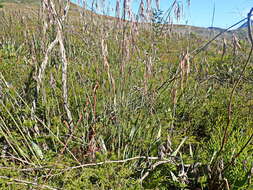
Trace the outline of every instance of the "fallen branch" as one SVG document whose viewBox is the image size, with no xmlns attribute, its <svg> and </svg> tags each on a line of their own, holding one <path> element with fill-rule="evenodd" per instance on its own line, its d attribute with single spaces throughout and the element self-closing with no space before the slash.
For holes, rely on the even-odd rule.
<svg viewBox="0 0 253 190">
<path fill-rule="evenodd" d="M 81 168 L 92 166 L 97 166 L 106 164 L 119 163 L 123 163 L 135 160 L 143 159 L 150 160 L 160 160 L 160 158 L 158 157 L 150 157 L 142 156 L 139 156 L 135 157 L 122 160 L 112 160 L 95 163 L 92 163 L 84 164 L 77 166 L 67 168 L 64 170 L 69 170 Z M 172 160 L 168 160 L 166 161 L 170 161 Z"/>
<path fill-rule="evenodd" d="M 221 147 L 218 153 L 217 154 L 217 159 L 218 157 L 222 151 L 226 143 L 228 138 L 231 135 L 228 135 L 228 129 L 230 128 L 232 119 L 232 105 L 235 92 L 236 89 L 240 83 L 246 70 L 246 69 L 250 62 L 253 51 L 253 40 L 251 30 L 251 18 L 253 10 L 253 7 L 248 14 L 248 35 L 250 40 L 251 46 L 250 53 L 249 51 L 248 57 L 243 67 L 238 79 L 235 83 L 232 89 L 229 99 L 228 111 L 228 115 L 227 124 L 224 130 L 224 134 L 222 140 Z"/>
<path fill-rule="evenodd" d="M 110 160 L 101 162 L 93 163 L 89 163 L 76 166 L 69 167 L 63 168 L 53 168 L 54 166 L 37 167 L 31 168 L 24 168 L 22 169 L 10 167 L 0 167 L 0 169 L 9 169 L 19 171 L 27 171 L 44 170 L 61 170 L 65 171 L 70 170 L 82 168 L 94 166 L 98 166 L 106 164 L 121 163 L 125 163 L 131 161 L 143 159 L 148 160 L 161 160 L 153 165 L 153 167 L 157 167 L 157 164 L 160 165 L 160 163 L 166 162 L 164 163 L 170 163 L 168 162 L 175 163 L 171 160 L 173 159 L 164 159 L 162 160 L 158 157 L 153 157 L 139 156 L 138 156 L 130 158 L 121 160 Z M 185 167 L 189 167 L 191 165 L 185 165 Z M 171 156 L 171 158 L 177 158 L 172 156 Z"/>
</svg>

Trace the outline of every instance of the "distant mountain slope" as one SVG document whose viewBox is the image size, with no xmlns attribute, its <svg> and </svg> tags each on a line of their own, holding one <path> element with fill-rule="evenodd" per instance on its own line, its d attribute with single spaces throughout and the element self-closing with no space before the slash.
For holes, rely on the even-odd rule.
<svg viewBox="0 0 253 190">
<path fill-rule="evenodd" d="M 245 22 L 245 23 L 241 25 L 238 29 L 241 29 L 249 27 L 248 26 L 248 22 Z M 251 25 L 253 25 L 253 20 L 251 20 Z"/>
<path fill-rule="evenodd" d="M 185 25 L 180 25 L 174 24 L 173 26 L 171 25 L 166 25 L 165 30 L 180 34 L 181 35 L 185 35 L 194 34 L 203 38 L 208 39 L 213 37 L 221 32 L 223 32 L 225 29 L 220 28 L 216 27 L 207 27 L 209 28 L 200 27 Z M 25 6 L 27 11 L 29 14 L 29 8 L 31 4 L 34 8 L 38 8 L 37 4 L 38 5 L 40 4 L 40 0 L 0 0 L 0 3 L 4 2 L 3 3 L 6 9 L 10 10 L 14 10 L 17 8 L 25 8 Z M 231 39 L 234 33 L 235 34 L 240 38 L 244 40 L 247 36 L 247 22 L 235 30 L 231 30 L 226 32 L 219 37 L 219 39 L 226 38 Z M 71 21 L 75 21 L 80 18 L 79 15 L 79 9 L 78 5 L 71 3 L 70 15 Z M 115 17 L 100 15 L 90 11 L 86 12 L 94 18 L 102 18 L 105 23 L 110 23 L 117 20 Z M 30 3 L 29 7 L 26 7 L 28 3 L 29 5 Z M 140 26 L 144 24 L 145 25 L 143 22 Z M 26 6 L 23 5 L 26 4 Z M 253 25 L 253 20 L 252 23 Z"/>
<path fill-rule="evenodd" d="M 216 30 L 221 32 L 225 30 L 225 29 L 217 27 L 208 27 L 209 30 Z"/>
</svg>

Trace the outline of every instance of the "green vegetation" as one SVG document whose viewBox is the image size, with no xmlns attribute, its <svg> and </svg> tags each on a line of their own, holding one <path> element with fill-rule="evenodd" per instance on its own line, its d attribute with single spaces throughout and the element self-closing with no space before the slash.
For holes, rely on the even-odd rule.
<svg viewBox="0 0 253 190">
<path fill-rule="evenodd" d="M 27 11 L 22 6 L 5 3 L 0 13 L 0 76 L 0 189 L 149 189 L 228 189 L 239 190 L 252 189 L 253 151 L 251 138 L 253 131 L 253 67 L 250 63 L 243 74 L 242 67 L 246 62 L 250 47 L 248 42 L 239 39 L 236 44 L 229 38 L 224 52 L 220 41 L 212 43 L 208 48 L 196 55 L 191 52 L 208 41 L 193 33 L 182 35 L 166 29 L 159 24 L 159 16 L 154 18 L 158 23 L 151 25 L 138 25 L 110 20 L 87 13 L 81 19 L 73 8 L 64 26 L 64 45 L 66 49 L 68 65 L 68 103 L 74 121 L 69 121 L 64 102 L 62 76 L 62 57 L 58 45 L 51 51 L 39 95 L 36 91 L 39 69 L 44 59 L 47 47 L 56 37 L 57 25 L 47 27 L 47 32 L 43 35 L 43 20 L 37 18 L 38 7 L 33 7 L 33 11 Z M 232 100 L 230 98 L 233 87 L 236 87 Z M 235 86 L 241 74 L 243 76 L 239 84 Z M 231 111 L 227 110 L 231 101 L 232 105 Z M 14 12 L 10 10 L 13 6 L 17 6 Z M 224 135 L 226 130 L 228 135 Z"/>
</svg>

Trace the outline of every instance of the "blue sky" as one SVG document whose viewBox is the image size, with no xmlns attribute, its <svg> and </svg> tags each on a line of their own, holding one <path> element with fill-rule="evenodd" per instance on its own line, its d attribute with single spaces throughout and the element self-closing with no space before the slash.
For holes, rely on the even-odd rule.
<svg viewBox="0 0 253 190">
<path fill-rule="evenodd" d="M 184 13 L 183 17 L 180 21 L 181 24 L 187 24 L 197 26 L 208 27 L 212 25 L 212 21 L 213 13 L 214 11 L 214 19 L 213 26 L 218 27 L 224 28 L 228 27 L 246 16 L 252 6 L 253 8 L 253 0 L 191 0 L 190 7 L 187 6 L 187 0 L 177 0 L 185 4 L 184 9 Z M 106 14 L 114 15 L 115 4 L 116 0 L 95 0 L 101 5 L 101 1 L 105 3 L 99 9 Z M 174 0 L 160 0 L 160 8 L 165 11 L 168 9 Z M 132 0 L 132 7 L 135 12 L 138 10 L 140 0 Z M 91 0 L 87 0 L 89 7 Z M 73 2 L 78 2 L 78 0 L 70 0 Z M 155 2 L 155 0 L 152 1 Z"/>
<path fill-rule="evenodd" d="M 253 0 L 192 0 L 190 8 L 186 12 L 185 16 L 185 20 L 188 20 L 189 24 L 199 26 L 203 26 L 207 27 L 211 25 L 212 23 L 212 18 L 214 7 L 215 4 L 214 26 L 225 28 L 230 26 L 243 18 L 244 18 L 248 15 L 247 14 L 253 5 Z"/>
</svg>

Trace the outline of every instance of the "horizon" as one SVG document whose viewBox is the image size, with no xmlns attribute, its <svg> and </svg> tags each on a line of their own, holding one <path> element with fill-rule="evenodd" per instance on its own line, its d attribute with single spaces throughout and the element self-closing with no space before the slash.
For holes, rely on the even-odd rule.
<svg viewBox="0 0 253 190">
<path fill-rule="evenodd" d="M 187 4 L 187 0 L 183 1 L 183 14 L 179 21 L 175 18 L 173 18 L 173 24 L 179 24 L 188 25 L 200 27 L 211 27 L 226 28 L 246 17 L 248 13 L 253 5 L 252 0 L 224 0 L 220 1 L 216 0 L 208 0 L 204 2 L 200 0 L 191 0 L 189 7 Z M 96 13 L 115 17 L 116 0 L 113 1 L 104 0 L 100 2 L 95 1 L 99 8 L 93 9 Z M 167 9 L 171 6 L 172 2 L 168 3 L 168 2 L 164 0 L 160 0 L 159 6 L 161 11 L 165 13 Z M 130 5 L 132 9 L 134 14 L 136 15 L 138 11 L 140 1 L 132 1 L 131 5 Z M 88 10 L 91 10 L 91 0 L 86 1 L 86 6 Z M 72 0 L 70 1 L 78 5 L 81 5 L 82 0 Z M 152 2 L 152 7 L 156 9 L 156 4 L 154 0 Z M 102 9 L 98 4 L 98 3 L 102 3 Z M 240 25 L 236 26 L 240 28 Z M 122 0 L 121 3 L 122 6 Z"/>
</svg>

